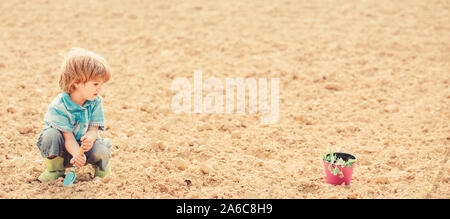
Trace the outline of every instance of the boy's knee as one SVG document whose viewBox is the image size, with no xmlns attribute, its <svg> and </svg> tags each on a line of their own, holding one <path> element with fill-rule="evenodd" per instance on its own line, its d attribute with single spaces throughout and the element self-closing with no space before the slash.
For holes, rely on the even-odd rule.
<svg viewBox="0 0 450 219">
<path fill-rule="evenodd" d="M 41 134 L 38 140 L 37 145 L 40 150 L 43 157 L 47 157 L 55 155 L 58 156 L 61 154 L 60 148 L 64 143 L 64 139 L 61 132 L 59 130 L 52 128 L 46 128 Z"/>
<path fill-rule="evenodd" d="M 91 154 L 92 160 L 97 161 L 102 160 L 106 160 L 110 158 L 111 154 L 110 150 L 111 144 L 109 140 L 105 139 L 99 139 L 95 141 L 94 144 L 93 148 L 91 150 Z"/>
<path fill-rule="evenodd" d="M 63 139 L 62 133 L 58 130 L 54 128 L 47 128 L 42 134 L 41 139 L 42 137 L 41 144 L 44 145 L 49 145 L 55 143 L 55 142 L 60 143 Z"/>
</svg>

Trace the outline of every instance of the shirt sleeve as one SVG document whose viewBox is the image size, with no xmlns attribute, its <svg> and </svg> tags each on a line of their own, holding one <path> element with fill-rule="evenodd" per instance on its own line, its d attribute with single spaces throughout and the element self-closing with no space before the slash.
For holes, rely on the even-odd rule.
<svg viewBox="0 0 450 219">
<path fill-rule="evenodd" d="M 99 130 L 104 131 L 105 129 L 105 121 L 103 109 L 103 102 L 101 97 L 99 95 L 99 98 L 97 102 L 93 108 L 91 118 L 89 123 L 89 127 L 94 126 L 95 128 L 95 126 L 99 127 Z"/>
<path fill-rule="evenodd" d="M 49 126 L 64 132 L 73 132 L 74 127 L 71 124 L 67 114 L 56 108 L 52 106 L 50 106 L 44 119 L 44 122 Z"/>
</svg>

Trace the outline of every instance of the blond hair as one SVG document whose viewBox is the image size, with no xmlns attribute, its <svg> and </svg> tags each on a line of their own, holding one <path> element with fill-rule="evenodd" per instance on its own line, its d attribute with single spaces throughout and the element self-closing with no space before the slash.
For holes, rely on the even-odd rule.
<svg viewBox="0 0 450 219">
<path fill-rule="evenodd" d="M 111 69 L 109 65 L 104 58 L 95 53 L 85 49 L 79 48 L 72 48 L 66 58 L 62 64 L 61 69 L 61 73 L 59 83 L 60 88 L 65 92 L 70 93 L 74 91 L 73 83 L 85 83 L 91 80 L 101 80 L 106 83 L 111 77 Z"/>
</svg>

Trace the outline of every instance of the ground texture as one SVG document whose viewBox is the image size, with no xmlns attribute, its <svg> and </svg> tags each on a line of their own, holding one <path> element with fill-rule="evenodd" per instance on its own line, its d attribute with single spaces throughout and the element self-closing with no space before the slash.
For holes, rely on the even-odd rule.
<svg viewBox="0 0 450 219">
<path fill-rule="evenodd" d="M 178 1 L 73 1 L 39 0 L 31 1 L 0 1 L 0 120 L 0 198 L 450 198 L 450 165 L 448 161 L 450 150 L 450 0 L 423 1 L 416 0 L 400 1 Z M 83 47 L 94 51 L 105 57 L 113 68 L 113 78 L 102 88 L 107 129 L 101 136 L 112 139 L 112 175 L 104 179 L 94 178 L 92 166 L 83 167 L 75 184 L 70 187 L 62 187 L 62 178 L 53 182 L 41 183 L 36 180 L 45 165 L 35 144 L 43 125 L 43 118 L 50 102 L 60 91 L 58 87 L 59 66 L 70 47 Z M 170 105 L 174 92 L 169 88 L 176 77 L 187 77 L 192 83 L 194 70 L 202 70 L 204 79 L 215 76 L 225 82 L 225 78 L 280 78 L 280 119 L 273 125 L 260 125 L 260 114 L 174 114 Z M 358 160 L 350 186 L 333 186 L 326 183 L 321 156 L 329 147 L 354 154 Z"/>
</svg>

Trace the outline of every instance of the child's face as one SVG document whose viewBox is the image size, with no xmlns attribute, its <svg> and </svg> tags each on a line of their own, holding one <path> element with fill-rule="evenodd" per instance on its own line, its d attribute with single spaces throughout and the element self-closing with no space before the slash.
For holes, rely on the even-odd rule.
<svg viewBox="0 0 450 219">
<path fill-rule="evenodd" d="M 99 80 L 92 80 L 82 84 L 84 83 L 78 83 L 76 87 L 78 87 L 75 89 L 79 91 L 79 92 L 84 98 L 85 99 L 92 101 L 94 100 L 101 90 L 101 87 L 103 83 L 103 81 Z"/>
</svg>

